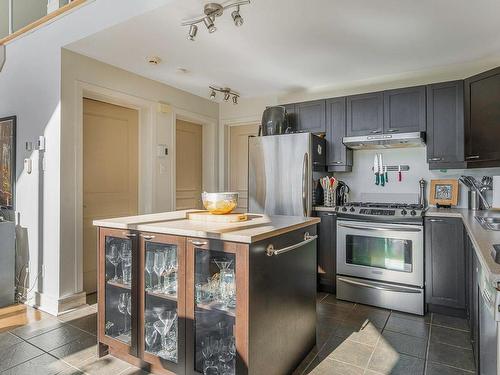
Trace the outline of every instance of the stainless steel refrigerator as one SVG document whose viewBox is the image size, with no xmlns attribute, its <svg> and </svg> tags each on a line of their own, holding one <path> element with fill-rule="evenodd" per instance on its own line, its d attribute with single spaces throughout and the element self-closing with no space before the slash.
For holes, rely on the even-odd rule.
<svg viewBox="0 0 500 375">
<path fill-rule="evenodd" d="M 310 133 L 289 134 L 257 137 L 249 137 L 248 212 L 253 213 L 264 213 L 272 215 L 311 216 L 312 206 L 313 171 L 325 171 L 325 140 Z"/>
</svg>

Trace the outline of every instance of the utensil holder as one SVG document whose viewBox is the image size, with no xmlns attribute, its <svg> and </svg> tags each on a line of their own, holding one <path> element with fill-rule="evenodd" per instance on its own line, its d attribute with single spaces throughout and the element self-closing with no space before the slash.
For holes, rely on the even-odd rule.
<svg viewBox="0 0 500 375">
<path fill-rule="evenodd" d="M 323 203 L 325 207 L 333 207 L 335 204 L 334 198 L 334 194 L 333 190 L 329 189 L 325 189 L 324 192 L 324 203 Z"/>
<path fill-rule="evenodd" d="M 479 196 L 476 191 L 472 190 L 468 190 L 468 208 L 475 211 L 478 210 L 482 210 L 482 203 Z"/>
</svg>

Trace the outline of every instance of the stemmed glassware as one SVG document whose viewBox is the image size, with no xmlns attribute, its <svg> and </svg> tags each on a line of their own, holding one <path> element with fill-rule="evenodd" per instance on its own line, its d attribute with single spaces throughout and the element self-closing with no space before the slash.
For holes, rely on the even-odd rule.
<svg viewBox="0 0 500 375">
<path fill-rule="evenodd" d="M 146 323 L 145 328 L 145 334 L 146 350 L 151 353 L 153 353 L 154 347 L 154 345 L 156 341 L 158 332 L 155 328 L 153 323 Z"/>
<path fill-rule="evenodd" d="M 164 310 L 158 313 L 158 318 L 161 320 L 154 322 L 154 328 L 157 330 L 161 337 L 161 345 L 162 349 L 159 355 L 166 359 L 172 360 L 176 360 L 177 355 L 176 351 L 177 343 L 172 341 L 168 339 L 168 334 L 174 323 L 177 318 L 177 314 L 175 310 Z"/>
<path fill-rule="evenodd" d="M 235 287 L 235 275 L 234 270 L 230 267 L 233 261 L 227 261 L 215 260 L 215 262 L 219 268 L 219 283 L 220 301 L 225 308 L 232 307 L 232 300 L 234 296 Z"/>
<path fill-rule="evenodd" d="M 121 293 L 119 296 L 118 306 L 117 306 L 120 313 L 124 315 L 124 333 L 125 335 L 128 331 L 128 319 L 127 315 L 128 311 L 128 306 L 130 302 L 130 300 L 129 293 Z"/>
<path fill-rule="evenodd" d="M 146 286 L 146 290 L 152 290 L 153 288 L 153 282 L 152 275 L 154 271 L 155 254 L 156 253 L 152 251 L 148 251 L 147 253 L 146 251 L 145 268 L 146 273 L 147 271 L 149 284 Z"/>
<path fill-rule="evenodd" d="M 155 288 L 157 291 L 161 291 L 162 287 L 161 286 L 161 279 L 163 274 L 165 270 L 165 253 L 163 252 L 155 252 L 154 255 L 154 260 L 153 269 L 158 278 L 157 287 Z"/>
<path fill-rule="evenodd" d="M 164 291 L 168 294 L 172 295 L 177 293 L 177 273 L 178 267 L 177 256 L 177 252 L 175 248 L 171 248 L 166 252 L 165 265 L 166 276 L 165 278 Z"/>
<path fill-rule="evenodd" d="M 132 258 L 132 254 L 131 247 L 126 243 L 125 242 L 122 246 L 120 253 L 120 256 L 122 260 L 122 273 L 123 283 L 127 285 L 131 285 L 131 272 Z"/>
<path fill-rule="evenodd" d="M 220 348 L 218 358 L 221 363 L 221 370 L 222 374 L 232 374 L 232 369 L 229 363 L 233 360 L 232 347 L 234 343 L 233 337 L 225 337 L 220 340 Z"/>
<path fill-rule="evenodd" d="M 106 254 L 106 258 L 114 267 L 114 278 L 110 280 L 117 282 L 119 280 L 118 277 L 118 273 L 117 268 L 121 261 L 121 254 L 116 244 L 111 244 L 110 248 L 109 249 Z"/>
</svg>

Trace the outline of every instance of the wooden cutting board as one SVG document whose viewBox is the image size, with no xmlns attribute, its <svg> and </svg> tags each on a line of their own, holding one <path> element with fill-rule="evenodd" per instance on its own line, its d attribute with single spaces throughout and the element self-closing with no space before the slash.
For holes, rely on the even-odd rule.
<svg viewBox="0 0 500 375">
<path fill-rule="evenodd" d="M 213 222 L 224 223 L 230 223 L 246 221 L 248 219 L 247 214 L 243 213 L 233 213 L 221 215 L 214 215 L 207 211 L 201 211 L 199 212 L 187 213 L 187 219 L 195 221 Z"/>
</svg>

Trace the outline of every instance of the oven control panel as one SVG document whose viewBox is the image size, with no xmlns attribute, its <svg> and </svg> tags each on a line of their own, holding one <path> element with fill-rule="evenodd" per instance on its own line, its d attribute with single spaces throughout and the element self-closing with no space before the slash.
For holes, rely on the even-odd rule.
<svg viewBox="0 0 500 375">
<path fill-rule="evenodd" d="M 361 214 L 369 215 L 386 216 L 394 216 L 395 214 L 395 210 L 375 209 L 360 209 L 359 212 Z"/>
</svg>

